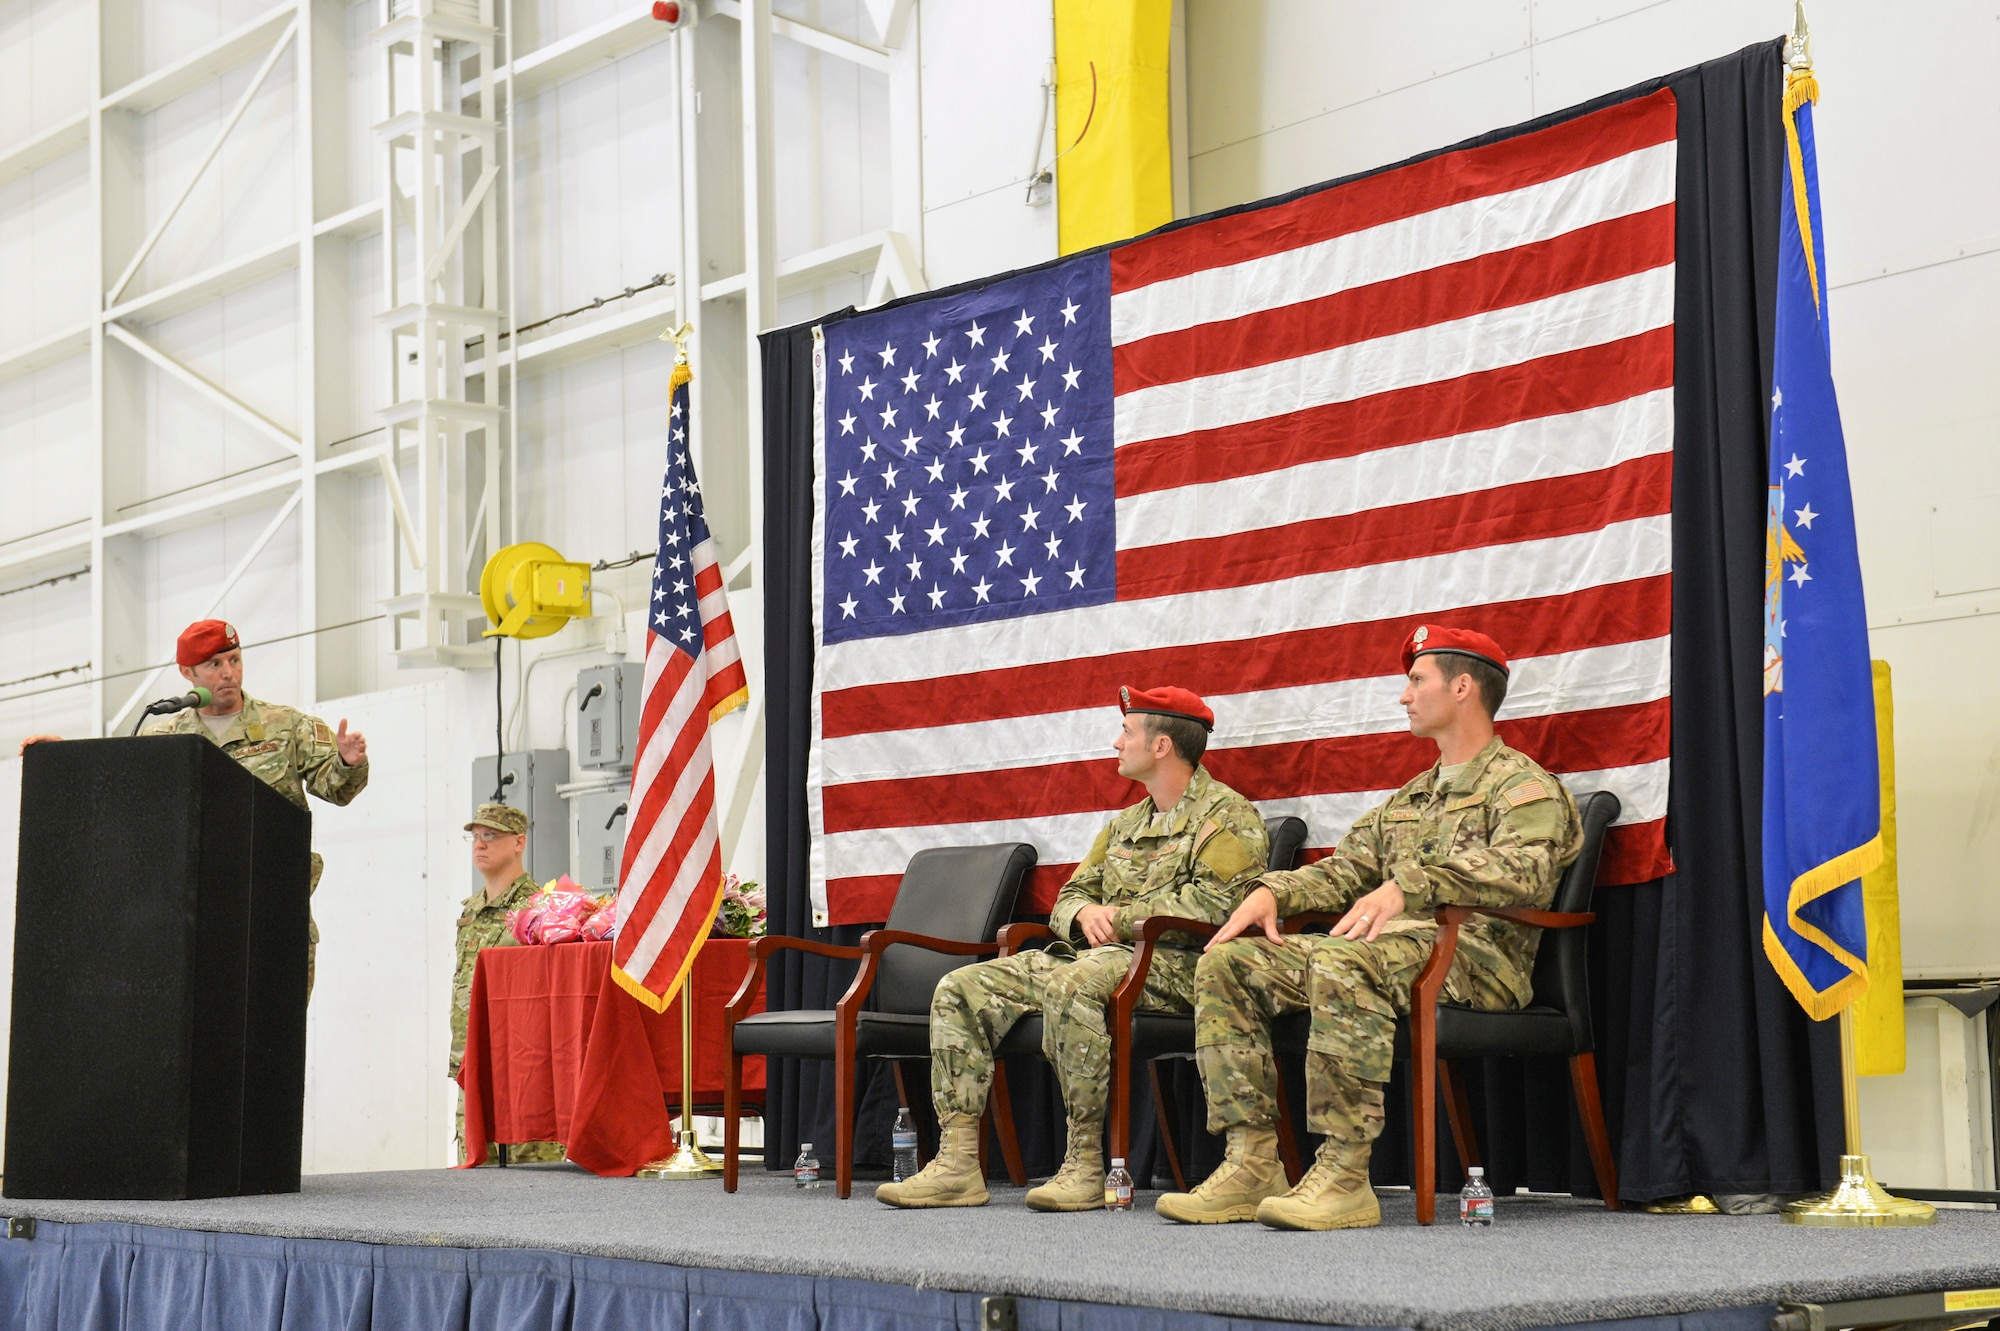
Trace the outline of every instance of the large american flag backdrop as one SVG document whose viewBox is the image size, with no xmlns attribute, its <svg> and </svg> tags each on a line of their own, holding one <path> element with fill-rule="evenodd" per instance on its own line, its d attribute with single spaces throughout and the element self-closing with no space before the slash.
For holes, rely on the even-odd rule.
<svg viewBox="0 0 2000 1331">
<path fill-rule="evenodd" d="M 909 856 L 923 847 L 1024 839 L 1041 855 L 1028 904 L 1044 909 L 1111 812 L 1140 797 L 1110 757 L 1118 685 L 1184 685 L 1206 696 L 1218 716 L 1206 766 L 1265 811 L 1306 820 L 1309 859 L 1328 852 L 1356 818 L 1433 761 L 1436 749 L 1406 732 L 1397 649 L 1415 622 L 1479 627 L 1516 661 L 1499 732 L 1578 790 L 1612 789 L 1623 802 L 1600 879 L 1640 882 L 1667 872 L 1676 104 L 1664 90 L 1553 126 L 1161 233 L 973 288 L 827 324 L 816 351 L 815 728 L 808 780 L 815 913 L 834 925 L 884 919 Z"/>
</svg>

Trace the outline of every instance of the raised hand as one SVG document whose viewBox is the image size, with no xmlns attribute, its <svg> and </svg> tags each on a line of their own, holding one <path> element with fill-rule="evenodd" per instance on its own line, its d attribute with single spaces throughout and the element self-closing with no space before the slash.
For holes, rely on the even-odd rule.
<svg viewBox="0 0 2000 1331">
<path fill-rule="evenodd" d="M 367 760 L 367 747 L 365 738 L 359 731 L 349 732 L 347 719 L 343 718 L 339 721 L 335 738 L 336 746 L 343 762 L 349 766 L 356 766 Z"/>
</svg>

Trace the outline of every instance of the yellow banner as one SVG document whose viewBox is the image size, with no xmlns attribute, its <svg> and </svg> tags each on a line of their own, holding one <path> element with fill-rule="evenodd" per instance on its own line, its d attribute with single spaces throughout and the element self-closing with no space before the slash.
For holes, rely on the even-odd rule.
<svg viewBox="0 0 2000 1331">
<path fill-rule="evenodd" d="M 1900 930 L 1892 690 L 1889 663 L 1877 659 L 1872 665 L 1879 760 L 1882 862 L 1862 877 L 1868 946 L 1868 988 L 1853 1004 L 1856 1071 L 1861 1076 L 1895 1075 L 1904 1072 L 1906 1056 Z"/>
<path fill-rule="evenodd" d="M 1171 0 L 1055 0 L 1057 201 L 1060 253 L 1069 254 L 1136 235 L 1172 220 L 1168 70 Z"/>
</svg>

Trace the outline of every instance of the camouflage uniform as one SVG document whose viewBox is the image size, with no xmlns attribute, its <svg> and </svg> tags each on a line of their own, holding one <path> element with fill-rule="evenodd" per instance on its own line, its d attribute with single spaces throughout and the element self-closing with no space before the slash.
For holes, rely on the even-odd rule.
<svg viewBox="0 0 2000 1331">
<path fill-rule="evenodd" d="M 1068 1115 L 1075 1121 L 1101 1122 L 1105 1116 L 1111 1060 L 1105 1007 L 1128 971 L 1134 931 L 1150 915 L 1172 915 L 1221 922 L 1239 902 L 1244 889 L 1268 864 L 1267 836 L 1260 816 L 1248 801 L 1197 767 L 1179 803 L 1161 814 L 1148 797 L 1114 816 L 1058 896 L 1049 921 L 1059 940 L 1047 948 L 952 970 L 938 984 L 931 1010 L 932 1090 L 938 1113 L 983 1113 L 997 1046 L 1020 1017 L 1037 1010 L 1044 1012 L 1044 1054 L 1056 1069 Z M 1197 956 L 1183 935 L 1170 935 L 1153 961 L 1140 1007 L 1156 1011 L 1189 1011 Z M 1090 948 L 1075 921 L 1083 906 L 1113 905 L 1118 943 Z"/>
<path fill-rule="evenodd" d="M 1382 1087 L 1390 1079 L 1396 1018 L 1409 1010 L 1411 991 L 1435 941 L 1434 909 L 1442 904 L 1549 906 L 1561 872 L 1578 854 L 1581 822 L 1572 796 L 1534 761 L 1494 739 L 1448 780 L 1436 764 L 1357 822 L 1331 857 L 1297 871 L 1265 875 L 1282 917 L 1317 910 L 1340 911 L 1393 876 L 1405 894 L 1405 913 L 1388 923 L 1375 943 L 1301 935 L 1276 945 L 1261 937 L 1236 939 L 1203 955 L 1194 980 L 1198 1055 L 1213 1132 L 1236 1126 L 1266 1127 L 1274 1123 L 1276 1074 L 1268 1025 L 1280 1013 L 1310 1008 L 1308 1128 L 1364 1152 L 1382 1127 Z M 1531 999 L 1533 966 L 1540 930 L 1476 916 L 1464 925 L 1443 993 L 1452 1002 L 1484 1010 L 1521 1008 Z"/>
<path fill-rule="evenodd" d="M 465 1045 L 471 987 L 478 953 L 486 948 L 516 945 L 508 924 L 509 913 L 526 905 L 539 889 L 532 877 L 523 872 L 498 899 L 489 902 L 482 886 L 462 903 L 462 913 L 457 922 L 456 950 L 450 1021 L 452 1039 L 449 1060 L 449 1074 L 455 1081 L 459 1074 Z M 509 1161 L 522 1162 L 560 1161 L 563 1157 L 563 1146 L 552 1141 L 509 1145 Z M 464 1137 L 463 1099 L 461 1094 L 456 1123 L 456 1139 L 462 1146 Z"/>
<path fill-rule="evenodd" d="M 219 736 L 209 728 L 198 710 L 190 709 L 146 721 L 139 733 L 145 735 L 199 734 L 213 741 L 252 774 L 309 814 L 307 793 L 339 806 L 346 806 L 365 788 L 369 775 L 368 763 L 348 766 L 339 755 L 334 733 L 324 722 L 292 707 L 256 701 L 245 693 L 242 708 Z M 309 916 L 308 993 L 313 986 L 318 929 Z M 315 892 L 324 867 L 321 856 L 312 851 L 310 861 L 309 895 Z"/>
</svg>

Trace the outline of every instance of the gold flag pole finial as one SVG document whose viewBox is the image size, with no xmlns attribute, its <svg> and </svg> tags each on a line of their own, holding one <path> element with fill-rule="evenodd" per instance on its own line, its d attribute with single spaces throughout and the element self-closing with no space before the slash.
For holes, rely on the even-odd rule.
<svg viewBox="0 0 2000 1331">
<path fill-rule="evenodd" d="M 1788 72 L 1808 74 L 1812 71 L 1811 42 L 1809 28 L 1805 13 L 1803 0 L 1795 0 L 1795 11 L 1794 26 L 1788 41 L 1787 56 Z"/>
<path fill-rule="evenodd" d="M 673 342 L 676 350 L 675 365 L 685 365 L 689 363 L 687 344 L 693 333 L 692 322 L 685 322 L 677 328 L 670 328 L 661 334 L 659 340 Z"/>
</svg>

